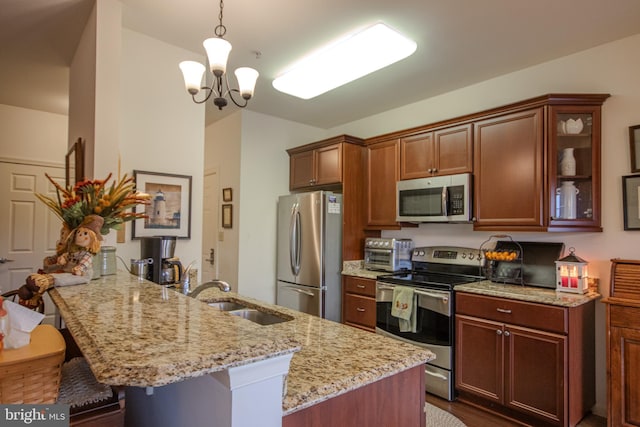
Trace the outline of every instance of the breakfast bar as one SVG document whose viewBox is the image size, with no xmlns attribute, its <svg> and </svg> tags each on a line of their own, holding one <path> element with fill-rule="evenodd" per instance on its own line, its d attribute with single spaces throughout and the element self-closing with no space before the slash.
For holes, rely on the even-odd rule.
<svg viewBox="0 0 640 427">
<path fill-rule="evenodd" d="M 274 409 L 264 408 L 259 425 L 298 425 L 313 408 L 352 398 L 360 399 L 360 390 L 375 390 L 376 385 L 399 378 L 413 378 L 415 385 L 399 391 L 397 396 L 387 396 L 391 400 L 398 400 L 398 413 L 413 412 L 409 416 L 424 420 L 424 375 L 416 375 L 424 363 L 434 357 L 430 351 L 313 316 L 216 289 L 206 289 L 196 299 L 120 271 L 116 275 L 104 276 L 87 284 L 52 289 L 50 293 L 65 323 L 87 360 L 97 380 L 106 384 L 127 387 L 127 425 L 170 425 L 177 417 L 191 425 L 242 426 L 252 424 L 245 414 L 260 411 L 266 401 L 278 403 L 277 415 L 270 420 Z M 209 305 L 220 301 L 232 301 L 280 318 L 279 323 L 262 325 Z M 149 419 L 149 410 L 166 412 L 165 416 Z M 246 406 L 236 405 L 236 400 L 244 400 Z M 257 375 L 253 380 L 247 380 L 247 375 Z M 237 386 L 238 380 L 245 381 L 245 385 Z M 199 408 L 201 414 L 193 413 L 194 408 Z M 263 389 L 254 385 L 263 382 Z M 266 373 L 268 378 L 258 378 Z"/>
</svg>

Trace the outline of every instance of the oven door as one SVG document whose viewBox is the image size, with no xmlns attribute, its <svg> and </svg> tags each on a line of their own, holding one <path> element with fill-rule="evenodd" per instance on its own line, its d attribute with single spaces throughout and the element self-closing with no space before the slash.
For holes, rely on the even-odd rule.
<svg viewBox="0 0 640 427">
<path fill-rule="evenodd" d="M 436 354 L 436 359 L 430 363 L 446 369 L 452 369 L 451 354 L 451 347 L 453 343 L 453 324 L 452 295 L 451 291 L 446 291 L 416 287 L 415 292 L 417 296 L 416 321 L 416 332 L 401 332 L 399 326 L 399 319 L 391 315 L 394 285 L 380 281 L 376 285 L 376 332 L 387 336 L 427 348 Z"/>
</svg>

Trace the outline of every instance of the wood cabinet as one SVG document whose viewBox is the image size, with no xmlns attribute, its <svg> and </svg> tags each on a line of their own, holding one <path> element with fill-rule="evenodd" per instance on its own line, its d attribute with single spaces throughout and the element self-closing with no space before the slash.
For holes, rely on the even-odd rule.
<svg viewBox="0 0 640 427">
<path fill-rule="evenodd" d="M 544 149 L 544 111 L 541 107 L 474 122 L 474 230 L 506 230 L 541 231 L 545 230 L 544 215 L 545 210 Z"/>
<path fill-rule="evenodd" d="M 640 260 L 624 260 L 614 259 L 612 263 L 612 269 L 610 297 L 602 301 L 606 304 L 607 332 L 607 391 L 608 413 L 607 422 L 609 427 L 622 426 L 640 426 L 640 273 Z"/>
<path fill-rule="evenodd" d="M 595 384 L 594 333 L 595 305 L 593 301 L 577 307 L 560 307 L 464 293 L 457 293 L 455 365 L 456 386 L 460 399 L 484 406 L 498 413 L 536 425 L 545 424 L 561 426 L 575 426 L 590 409 L 595 402 Z"/>
<path fill-rule="evenodd" d="M 601 125 L 600 106 L 576 106 L 554 106 L 550 107 L 549 144 L 549 160 L 550 219 L 549 226 L 550 231 L 601 231 L 600 165 L 601 153 L 600 131 Z"/>
<path fill-rule="evenodd" d="M 406 137 L 400 139 L 400 180 L 472 172 L 473 166 L 471 128 L 470 124 L 450 127 Z"/>
<path fill-rule="evenodd" d="M 340 143 L 334 143 L 326 146 L 320 146 L 306 150 L 290 152 L 290 190 L 292 191 L 310 187 L 319 187 L 342 183 L 342 152 Z"/>
<path fill-rule="evenodd" d="M 287 415 L 282 418 L 282 427 L 312 427 L 345 426 L 386 427 L 393 426 L 425 426 L 426 422 L 425 413 L 425 385 L 424 364 L 409 369 L 358 388 Z"/>
<path fill-rule="evenodd" d="M 361 278 L 352 276 L 343 276 L 343 323 L 363 329 L 374 332 L 376 323 L 376 303 L 375 299 L 376 283 L 374 279 Z"/>
<path fill-rule="evenodd" d="M 396 221 L 396 183 L 399 177 L 400 144 L 398 138 L 369 145 L 367 149 L 367 187 L 368 191 L 367 226 L 371 228 L 391 228 L 400 229 L 399 225 Z"/>
</svg>

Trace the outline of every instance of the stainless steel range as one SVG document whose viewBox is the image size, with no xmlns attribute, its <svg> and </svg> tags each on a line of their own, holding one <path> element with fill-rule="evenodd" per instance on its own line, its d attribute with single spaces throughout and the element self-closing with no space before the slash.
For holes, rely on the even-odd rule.
<svg viewBox="0 0 640 427">
<path fill-rule="evenodd" d="M 483 261 L 479 249 L 443 246 L 414 248 L 412 256 L 412 270 L 405 273 L 378 276 L 376 287 L 376 333 L 427 348 L 436 354 L 436 359 L 425 365 L 426 391 L 449 400 L 454 400 L 454 325 L 455 301 L 453 289 L 455 285 L 483 280 L 481 265 Z M 398 318 L 391 315 L 394 289 L 397 285 L 413 288 L 415 302 L 416 328 L 408 332 L 401 332 Z"/>
</svg>

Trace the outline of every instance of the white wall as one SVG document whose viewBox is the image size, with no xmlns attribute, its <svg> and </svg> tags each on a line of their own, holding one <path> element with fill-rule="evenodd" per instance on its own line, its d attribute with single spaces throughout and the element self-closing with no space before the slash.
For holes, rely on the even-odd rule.
<svg viewBox="0 0 640 427">
<path fill-rule="evenodd" d="M 111 149 L 120 153 L 122 173 L 132 174 L 133 170 L 149 171 L 171 174 L 188 175 L 192 176 L 191 239 L 178 239 L 175 252 L 185 265 L 196 259 L 198 269 L 201 261 L 202 203 L 204 160 L 204 106 L 194 104 L 185 90 L 178 63 L 185 59 L 194 59 L 193 53 L 127 29 L 122 29 L 121 85 L 119 94 L 120 128 L 119 146 L 114 145 Z M 139 240 L 131 241 L 131 224 L 127 223 L 126 244 L 118 245 L 117 253 L 125 260 L 141 257 Z"/>
<path fill-rule="evenodd" d="M 67 149 L 67 116 L 7 105 L 0 104 L 0 159 L 7 160 L 31 160 L 38 163 L 64 165 Z"/>
<path fill-rule="evenodd" d="M 73 57 L 69 74 L 69 105 L 68 128 L 69 137 L 68 146 L 79 138 L 83 138 L 85 142 L 85 173 L 87 177 L 93 177 L 95 129 L 96 75 L 96 56 L 97 6 L 95 5 L 88 19 Z"/>
<path fill-rule="evenodd" d="M 240 179 L 240 165 L 242 138 L 241 125 L 243 114 L 240 110 L 218 121 L 213 125 L 207 127 L 205 133 L 205 171 L 216 171 L 218 175 L 218 200 L 221 201 L 221 188 L 232 188 L 232 229 L 221 228 L 221 209 L 218 208 L 217 229 L 223 236 L 222 241 L 218 240 L 216 235 L 215 261 L 217 266 L 217 278 L 227 281 L 231 285 L 233 290 L 238 290 L 239 235 Z M 203 221 L 213 221 L 215 219 L 203 218 Z"/>
</svg>

